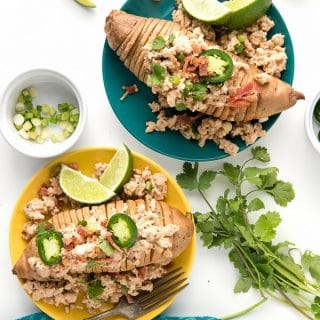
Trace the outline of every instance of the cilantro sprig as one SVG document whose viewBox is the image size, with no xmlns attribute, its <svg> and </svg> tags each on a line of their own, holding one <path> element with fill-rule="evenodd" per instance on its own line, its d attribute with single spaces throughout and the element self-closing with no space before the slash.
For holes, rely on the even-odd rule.
<svg viewBox="0 0 320 320">
<path fill-rule="evenodd" d="M 148 77 L 147 81 L 149 85 L 153 86 L 157 86 L 162 84 L 164 82 L 166 73 L 166 69 L 159 64 L 157 63 L 153 63 L 151 67 L 151 73 Z"/>
<path fill-rule="evenodd" d="M 274 244 L 277 228 L 281 222 L 280 214 L 275 211 L 268 211 L 261 197 L 263 194 L 271 197 L 280 206 L 285 207 L 294 199 L 295 194 L 291 183 L 282 181 L 278 177 L 279 170 L 274 167 L 267 167 L 266 164 L 271 160 L 267 149 L 263 147 L 251 148 L 251 157 L 241 165 L 235 165 L 228 163 L 223 164 L 221 170 L 207 170 L 200 173 L 198 163 L 193 164 L 186 162 L 183 166 L 183 172 L 176 176 L 177 181 L 182 188 L 191 191 L 198 191 L 211 210 L 206 213 L 194 212 L 194 218 L 197 230 L 205 248 L 222 247 L 228 250 L 230 260 L 239 273 L 239 278 L 234 288 L 234 292 L 246 292 L 252 288 L 259 290 L 262 298 L 258 303 L 245 310 L 224 318 L 229 319 L 243 315 L 259 306 L 271 297 L 293 307 L 308 319 L 320 319 L 320 256 L 307 251 L 298 259 L 292 256 L 293 251 L 300 252 L 293 243 L 286 241 Z M 228 188 L 218 199 L 214 207 L 204 194 L 213 184 L 217 176 L 222 176 L 227 179 Z M 254 166 L 248 165 L 254 161 Z"/>
</svg>

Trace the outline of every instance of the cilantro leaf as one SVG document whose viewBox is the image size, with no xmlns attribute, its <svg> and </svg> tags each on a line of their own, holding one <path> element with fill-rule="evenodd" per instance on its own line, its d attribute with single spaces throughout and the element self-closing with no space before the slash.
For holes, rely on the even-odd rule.
<svg viewBox="0 0 320 320">
<path fill-rule="evenodd" d="M 202 173 L 199 178 L 199 189 L 202 190 L 202 191 L 207 189 L 210 188 L 211 185 L 215 178 L 217 173 L 215 171 L 207 170 Z"/>
<path fill-rule="evenodd" d="M 256 198 L 252 200 L 248 205 L 248 210 L 249 212 L 258 211 L 265 208 L 265 206 L 263 202 L 263 201 L 258 198 Z"/>
<path fill-rule="evenodd" d="M 173 34 L 170 34 L 169 38 L 168 39 L 168 45 L 171 45 L 174 41 L 176 38 L 177 37 Z"/>
<path fill-rule="evenodd" d="M 97 265 L 97 261 L 94 259 L 92 259 L 87 263 L 86 268 L 90 269 L 96 266 Z"/>
<path fill-rule="evenodd" d="M 192 100 L 199 101 L 203 101 L 207 92 L 208 89 L 206 84 L 202 83 L 187 83 L 184 89 L 183 88 L 183 93 L 182 93 L 184 97 L 190 97 L 194 99 Z"/>
<path fill-rule="evenodd" d="M 182 103 L 177 103 L 175 107 L 177 111 L 183 111 L 187 110 L 187 108 L 186 104 Z"/>
<path fill-rule="evenodd" d="M 280 205 L 281 206 L 287 206 L 288 203 L 294 199 L 295 195 L 295 193 L 292 184 L 288 182 L 278 181 L 272 189 L 265 190 L 268 191 L 266 192 L 272 195 L 276 203 Z"/>
<path fill-rule="evenodd" d="M 237 183 L 240 173 L 240 166 L 233 166 L 232 164 L 228 163 L 224 163 L 223 165 L 223 169 L 222 174 L 229 179 L 230 182 L 235 185 Z"/>
<path fill-rule="evenodd" d="M 153 63 L 151 67 L 151 73 L 148 77 L 147 82 L 152 86 L 157 86 L 163 83 L 165 79 L 166 69 L 159 64 L 155 63 Z"/>
<path fill-rule="evenodd" d="M 243 172 L 244 175 L 249 183 L 256 186 L 260 189 L 264 189 L 273 187 L 277 180 L 278 169 L 274 167 L 265 168 L 251 167 L 247 167 Z"/>
<path fill-rule="evenodd" d="M 208 213 L 203 214 L 199 212 L 195 212 L 194 214 L 193 212 L 193 218 L 194 216 L 195 223 L 201 222 L 205 222 L 205 221 L 209 220 L 211 214 L 210 212 Z"/>
<path fill-rule="evenodd" d="M 254 226 L 254 232 L 257 237 L 260 238 L 261 241 L 265 242 L 269 242 L 275 237 L 276 233 L 275 228 L 281 223 L 281 219 L 279 213 L 275 212 L 268 212 L 265 214 L 260 216 L 255 225 Z"/>
<path fill-rule="evenodd" d="M 93 299 L 97 299 L 103 292 L 104 288 L 102 285 L 100 280 L 94 279 L 96 280 L 93 280 L 88 283 L 87 292 L 89 298 L 95 300 Z"/>
<path fill-rule="evenodd" d="M 312 304 L 311 305 L 311 311 L 312 311 L 314 315 L 316 320 L 320 319 L 320 297 L 315 297 L 315 298 Z"/>
<path fill-rule="evenodd" d="M 152 50 L 158 51 L 164 48 L 166 44 L 166 43 L 165 39 L 161 36 L 157 36 L 152 44 Z"/>
<path fill-rule="evenodd" d="M 265 163 L 270 162 L 270 156 L 266 148 L 265 147 L 257 146 L 259 147 L 252 148 L 251 151 L 254 159 Z"/>
<path fill-rule="evenodd" d="M 303 266 L 305 269 L 309 270 L 310 274 L 315 280 L 320 281 L 320 257 L 319 255 L 315 255 L 311 252 L 310 251 L 306 251 L 303 255 L 301 259 L 301 262 Z"/>
<path fill-rule="evenodd" d="M 198 172 L 198 163 L 195 163 L 193 168 L 192 163 L 186 162 L 183 165 L 183 173 L 177 174 L 176 179 L 179 185 L 184 189 L 190 190 L 191 191 L 197 188 L 198 186 L 197 176 Z"/>
<path fill-rule="evenodd" d="M 234 292 L 237 293 L 243 292 L 244 293 L 248 292 L 252 285 L 252 280 L 248 277 L 241 277 L 237 282 L 234 288 Z"/>
</svg>

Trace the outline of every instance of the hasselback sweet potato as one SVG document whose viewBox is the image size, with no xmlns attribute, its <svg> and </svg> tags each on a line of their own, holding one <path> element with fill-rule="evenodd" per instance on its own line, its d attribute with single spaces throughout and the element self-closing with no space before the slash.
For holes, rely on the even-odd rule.
<svg viewBox="0 0 320 320">
<path fill-rule="evenodd" d="M 262 71 L 252 65 L 245 72 L 233 73 L 233 83 L 237 83 L 238 89 L 223 106 L 218 107 L 210 102 L 206 102 L 206 109 L 201 111 L 202 113 L 213 116 L 222 120 L 233 121 L 248 121 L 256 119 L 262 119 L 281 112 L 296 104 L 297 100 L 304 99 L 304 95 L 296 91 L 288 84 L 275 77 L 270 77 L 266 83 L 262 84 L 256 81 L 256 76 Z M 177 37 L 180 35 L 187 35 L 186 31 L 182 29 L 179 25 L 173 22 L 154 18 L 146 18 L 137 16 L 114 10 L 109 15 L 106 19 L 105 30 L 107 40 L 111 49 L 115 51 L 126 67 L 142 81 L 146 83 L 150 68 L 146 68 L 144 63 L 146 51 L 142 48 L 147 44 L 152 44 L 157 36 L 168 37 L 171 33 Z M 234 62 L 245 62 L 242 58 L 229 52 Z M 246 99 L 242 98 L 246 95 Z"/>
<path fill-rule="evenodd" d="M 114 273 L 131 270 L 137 267 L 142 267 L 151 264 L 166 264 L 183 252 L 191 240 L 193 233 L 193 224 L 191 214 L 182 214 L 178 209 L 171 207 L 164 202 L 158 201 L 151 202 L 147 200 L 139 200 L 129 200 L 125 203 L 123 200 L 112 201 L 104 205 L 89 207 L 84 207 L 80 209 L 64 211 L 54 216 L 50 221 L 56 231 L 61 231 L 71 225 L 77 226 L 83 220 L 88 221 L 93 216 L 97 218 L 102 218 L 107 221 L 116 213 L 122 212 L 128 214 L 135 221 L 139 223 L 142 211 L 152 211 L 158 215 L 153 220 L 152 226 L 157 227 L 164 227 L 172 224 L 178 226 L 177 231 L 169 238 L 172 242 L 172 246 L 168 247 L 161 247 L 155 242 L 143 251 L 138 257 L 134 255 L 135 246 L 129 249 L 123 250 L 120 253 L 121 260 L 117 255 L 117 261 L 114 261 L 112 254 L 107 260 L 105 258 L 97 259 L 95 265 L 86 268 L 80 272 L 89 273 L 98 273 L 107 272 Z M 30 242 L 15 265 L 12 272 L 20 278 L 32 280 L 45 281 L 52 279 L 53 275 L 45 275 L 37 273 L 28 260 L 32 257 L 39 257 L 35 236 Z M 70 269 L 71 274 L 78 271 Z M 64 263 L 62 259 L 62 268 Z"/>
</svg>

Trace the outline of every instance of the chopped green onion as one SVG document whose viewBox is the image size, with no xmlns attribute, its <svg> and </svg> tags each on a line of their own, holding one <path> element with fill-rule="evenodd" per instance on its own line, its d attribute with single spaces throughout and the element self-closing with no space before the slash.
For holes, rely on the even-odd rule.
<svg viewBox="0 0 320 320">
<path fill-rule="evenodd" d="M 28 131 L 31 129 L 32 129 L 32 123 L 30 121 L 26 121 L 23 125 L 23 130 Z"/>
<path fill-rule="evenodd" d="M 148 179 L 145 183 L 145 190 L 149 191 L 148 192 L 152 191 L 153 187 L 152 182 L 149 180 Z"/>
<path fill-rule="evenodd" d="M 49 113 L 51 117 L 55 115 L 56 115 L 57 111 L 53 108 L 50 108 L 50 109 Z"/>
<path fill-rule="evenodd" d="M 64 138 L 68 138 L 70 136 L 70 132 L 66 130 L 65 129 L 62 133 L 62 135 Z"/>
<path fill-rule="evenodd" d="M 180 84 L 180 80 L 181 80 L 179 76 L 174 76 L 176 75 L 172 76 L 169 78 L 171 83 L 176 86 L 178 86 Z"/>
<path fill-rule="evenodd" d="M 68 103 L 60 103 L 62 104 L 58 104 L 58 110 L 61 112 L 65 112 L 70 110 L 69 105 Z"/>
<path fill-rule="evenodd" d="M 241 54 L 244 50 L 245 48 L 243 44 L 241 43 L 239 43 L 234 46 L 234 50 L 236 54 Z"/>
<path fill-rule="evenodd" d="M 38 118 L 32 118 L 31 120 L 32 124 L 36 127 L 39 127 L 42 123 L 40 119 Z"/>
<path fill-rule="evenodd" d="M 16 108 L 15 108 L 17 112 L 24 112 L 26 108 L 24 103 L 23 102 L 19 102 L 16 104 Z"/>
<path fill-rule="evenodd" d="M 32 98 L 36 97 L 37 96 L 37 92 L 35 88 L 31 87 L 29 90 L 29 93 Z"/>
<path fill-rule="evenodd" d="M 25 115 L 25 119 L 27 120 L 31 120 L 33 117 L 34 116 L 32 112 L 27 112 Z"/>
<path fill-rule="evenodd" d="M 48 118 L 45 118 L 41 120 L 42 126 L 44 127 L 48 126 L 49 122 Z"/>
<path fill-rule="evenodd" d="M 21 95 L 20 95 L 18 99 L 18 102 L 24 103 L 25 101 L 24 97 Z"/>
<path fill-rule="evenodd" d="M 239 34 L 237 37 L 237 38 L 240 43 L 244 43 L 245 42 L 247 38 L 246 34 Z"/>
<path fill-rule="evenodd" d="M 50 106 L 49 106 L 46 104 L 45 104 L 41 106 L 41 112 L 44 114 L 50 114 L 51 109 Z"/>
<path fill-rule="evenodd" d="M 79 114 L 73 114 L 75 115 L 71 115 L 69 120 L 74 123 L 77 123 L 79 120 Z"/>
<path fill-rule="evenodd" d="M 18 126 L 22 126 L 25 120 L 26 119 L 22 116 L 24 115 L 19 114 L 15 114 L 13 118 L 13 121 L 14 125 Z"/>
<path fill-rule="evenodd" d="M 62 122 L 63 121 L 69 120 L 70 116 L 70 113 L 68 112 L 63 112 L 61 118 Z"/>
<path fill-rule="evenodd" d="M 22 129 L 18 131 L 21 137 L 27 140 L 29 139 L 29 133 L 27 132 L 22 128 Z"/>
<path fill-rule="evenodd" d="M 77 126 L 79 119 L 79 109 L 73 105 L 75 104 L 65 102 L 58 104 L 57 110 L 47 104 L 33 106 L 33 98 L 37 96 L 37 92 L 35 88 L 27 88 L 22 90 L 21 94 L 19 96 L 15 107 L 16 113 L 12 118 L 13 124 L 23 139 L 29 139 L 38 143 L 42 143 L 49 137 L 53 143 L 62 141 L 69 137 L 74 131 Z M 52 125 L 59 124 L 61 131 L 55 134 L 49 134 L 49 126 Z"/>
<path fill-rule="evenodd" d="M 35 130 L 30 130 L 29 134 L 29 138 L 33 140 L 37 140 L 35 139 L 39 136 L 38 135 Z"/>
<path fill-rule="evenodd" d="M 30 93 L 28 89 L 24 89 L 22 92 L 22 94 L 25 98 L 26 97 L 30 95 Z"/>
</svg>

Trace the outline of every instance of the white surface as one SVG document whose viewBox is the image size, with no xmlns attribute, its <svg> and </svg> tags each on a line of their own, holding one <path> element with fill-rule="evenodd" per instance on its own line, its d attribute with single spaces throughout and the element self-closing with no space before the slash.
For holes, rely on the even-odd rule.
<svg viewBox="0 0 320 320">
<path fill-rule="evenodd" d="M 46 69 L 33 69 L 18 75 L 10 82 L 5 90 L 1 103 L 2 109 L 0 116 L 0 129 L 3 136 L 11 146 L 26 155 L 38 158 L 50 158 L 64 153 L 74 145 L 81 135 L 85 128 L 87 116 L 87 107 L 84 102 L 81 94 L 73 82 L 63 75 L 52 70 Z M 34 105 L 40 105 L 47 104 L 57 109 L 58 103 L 67 102 L 72 104 L 79 109 L 79 121 L 73 134 L 62 142 L 58 143 L 53 143 L 49 138 L 41 144 L 28 140 L 22 138 L 12 123 L 12 119 L 15 113 L 15 107 L 19 96 L 22 90 L 29 87 L 35 87 L 37 91 L 37 95 L 33 100 Z"/>
<path fill-rule="evenodd" d="M 119 145 L 124 142 L 131 148 L 152 158 L 174 175 L 180 172 L 182 163 L 158 154 L 143 146 L 130 136 L 114 116 L 108 103 L 104 91 L 101 72 L 101 58 L 104 41 L 104 18 L 112 8 L 119 8 L 123 1 L 105 0 L 97 0 L 97 9 L 89 11 L 83 9 L 71 0 L 11 0 L 1 2 L 0 19 L 1 56 L 0 63 L 0 93 L 16 74 L 32 68 L 48 68 L 57 70 L 74 80 L 87 100 L 89 112 L 86 130 L 74 148 L 95 145 Z M 278 239 L 289 239 L 294 242 L 302 249 L 309 248 L 320 253 L 319 213 L 320 177 L 319 163 L 320 157 L 307 138 L 304 126 L 304 114 L 306 106 L 310 104 L 320 89 L 319 77 L 320 27 L 319 13 L 320 9 L 320 0 L 273 0 L 285 18 L 291 33 L 295 47 L 296 61 L 295 87 L 305 93 L 307 99 L 283 114 L 267 136 L 258 143 L 268 147 L 272 156 L 272 164 L 279 167 L 282 178 L 293 182 L 296 192 L 296 200 L 285 209 L 281 209 L 283 222 L 278 235 Z M 203 250 L 199 242 L 194 272 L 190 280 L 191 285 L 177 299 L 167 313 L 171 315 L 212 315 L 220 316 L 235 312 L 258 301 L 259 297 L 255 290 L 245 294 L 233 294 L 233 286 L 237 275 L 223 250 Z M 30 178 L 46 161 L 32 159 L 15 151 L 0 137 L 1 171 L 0 188 L 0 238 L 1 242 L 0 259 L 1 263 L 0 284 L 0 318 L 8 320 L 37 311 L 10 271 L 11 267 L 8 249 L 8 232 L 11 210 L 22 188 Z M 259 309 L 244 317 L 245 320 L 289 319 L 294 320 L 303 319 L 297 313 L 272 301 L 269 301 Z M 207 209 L 197 196 L 190 195 L 190 202 L 194 209 Z M 201 166 L 217 168 L 222 162 L 207 163 Z M 245 152 L 231 161 L 236 163 L 246 158 Z"/>
</svg>

